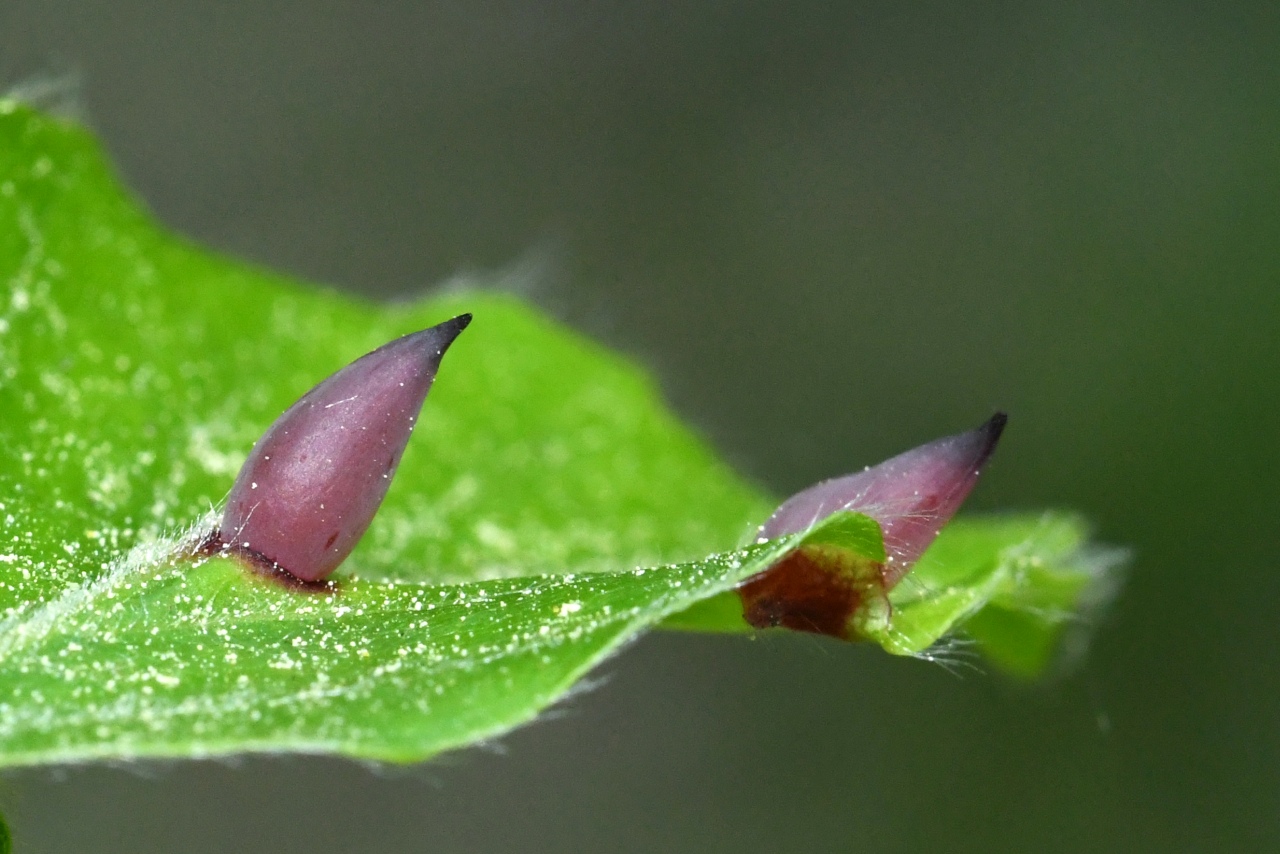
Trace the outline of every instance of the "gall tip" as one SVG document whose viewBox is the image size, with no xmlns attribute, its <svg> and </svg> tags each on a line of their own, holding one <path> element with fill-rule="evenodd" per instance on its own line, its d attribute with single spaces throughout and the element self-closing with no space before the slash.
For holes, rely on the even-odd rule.
<svg viewBox="0 0 1280 854">
<path fill-rule="evenodd" d="M 1005 412 L 997 411 L 985 422 L 970 432 L 954 436 L 953 440 L 957 445 L 956 451 L 967 452 L 971 458 L 971 465 L 978 469 L 983 468 L 995 450 L 1007 424 L 1008 417 Z"/>
<path fill-rule="evenodd" d="M 440 327 L 452 333 L 453 337 L 455 337 L 468 327 L 473 318 L 472 313 L 463 313 L 441 324 Z"/>
<path fill-rule="evenodd" d="M 471 313 L 464 313 L 431 327 L 406 335 L 379 350 L 402 344 L 425 348 L 431 358 L 441 357 L 473 319 Z"/>
<path fill-rule="evenodd" d="M 997 411 L 977 429 L 977 433 L 983 437 L 986 445 L 985 452 L 982 456 L 980 462 L 985 462 L 994 450 L 1008 422 L 1008 414 L 1002 411 Z"/>
</svg>

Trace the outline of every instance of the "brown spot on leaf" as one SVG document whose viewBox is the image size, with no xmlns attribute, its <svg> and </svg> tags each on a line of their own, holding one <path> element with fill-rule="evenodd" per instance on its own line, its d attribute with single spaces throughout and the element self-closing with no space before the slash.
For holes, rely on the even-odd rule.
<svg viewBox="0 0 1280 854">
<path fill-rule="evenodd" d="M 827 635 L 848 640 L 855 639 L 849 622 L 868 597 L 883 595 L 884 588 L 880 565 L 842 550 L 820 547 L 802 547 L 788 554 L 764 572 L 750 579 L 738 589 L 743 605 L 743 616 L 755 628 L 785 627 L 794 630 Z"/>
</svg>

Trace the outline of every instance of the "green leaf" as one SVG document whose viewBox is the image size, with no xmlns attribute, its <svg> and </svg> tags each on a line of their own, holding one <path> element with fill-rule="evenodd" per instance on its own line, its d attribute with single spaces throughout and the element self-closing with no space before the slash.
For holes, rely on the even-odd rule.
<svg viewBox="0 0 1280 854">
<path fill-rule="evenodd" d="M 1072 656 L 1082 652 L 1093 615 L 1114 597 L 1128 553 L 1122 549 L 1100 547 L 1088 541 L 1089 526 L 1075 514 L 1048 513 L 991 518 L 982 526 L 969 519 L 959 520 L 922 562 L 915 601 L 920 603 L 930 595 L 923 590 L 931 585 L 934 591 L 968 584 L 985 590 L 990 600 L 968 613 L 938 614 L 934 619 L 933 632 L 948 618 L 964 632 L 987 658 L 1008 672 L 1030 678 L 1041 674 L 1063 655 L 1064 645 Z M 967 581 L 945 573 L 946 566 L 971 568 Z M 909 633 L 912 617 L 904 617 L 897 625 Z M 922 612 L 914 624 L 920 628 L 929 621 Z M 1075 643 L 1063 644 L 1066 635 L 1075 635 Z"/>
<path fill-rule="evenodd" d="M 783 547 L 773 543 L 732 555 L 664 569 L 507 579 L 448 586 L 350 581 L 339 595 L 298 594 L 266 582 L 247 582 L 241 567 L 221 559 L 193 569 L 185 562 L 123 566 L 107 578 L 59 601 L 9 635 L 0 651 L 4 682 L 21 681 L 21 702 L 9 702 L 0 730 L 8 765 L 139 756 L 198 756 L 256 750 L 342 753 L 379 760 L 407 762 L 504 732 L 565 693 L 593 664 L 653 622 L 703 597 L 719 592 L 779 556 Z"/>
<path fill-rule="evenodd" d="M 988 658 L 1008 671 L 1025 676 L 1036 676 L 1050 664 L 1062 634 L 1073 625 L 1081 625 L 1083 606 L 1103 601 L 1111 596 L 1123 553 L 1088 546 L 1088 526 L 1074 514 L 1048 513 L 959 518 L 946 528 L 910 573 L 890 594 L 893 620 L 870 635 L 890 653 L 920 655 L 960 626 Z"/>
<path fill-rule="evenodd" d="M 650 379 L 633 365 L 503 294 L 461 290 L 388 307 L 317 289 L 201 250 L 161 230 L 120 189 L 85 130 L 0 100 L 0 273 L 7 285 L 0 307 L 0 766 L 156 755 L 187 757 L 246 751 L 312 751 L 408 762 L 496 735 L 530 719 L 619 646 L 660 622 L 717 630 L 746 628 L 732 588 L 797 546 L 799 536 L 741 548 L 774 503 L 732 472 L 665 409 Z M 476 320 L 449 352 L 384 506 L 329 595 L 282 589 L 223 559 L 195 559 L 191 544 L 216 523 L 214 512 L 253 442 L 278 414 L 318 380 L 381 343 L 466 310 Z M 892 652 L 912 652 L 968 619 L 994 659 L 1026 672 L 1047 660 L 1053 627 L 1026 619 L 1071 611 L 1082 587 L 1059 570 L 1020 571 L 1010 553 L 1028 538 L 1025 528 L 974 521 L 959 529 L 957 544 L 894 613 L 891 633 L 875 639 Z M 883 557 L 878 526 L 865 517 L 841 513 L 804 537 Z M 943 607 L 955 587 L 979 591 L 965 608 Z"/>
</svg>

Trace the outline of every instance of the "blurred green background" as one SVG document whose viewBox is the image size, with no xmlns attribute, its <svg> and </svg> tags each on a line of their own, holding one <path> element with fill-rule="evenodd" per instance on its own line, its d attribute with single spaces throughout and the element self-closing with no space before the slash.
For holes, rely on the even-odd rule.
<svg viewBox="0 0 1280 854">
<path fill-rule="evenodd" d="M 46 70 L 79 72 L 81 107 L 138 193 L 171 227 L 236 255 L 379 298 L 406 294 L 478 270 L 654 368 L 672 403 L 743 470 L 780 494 L 979 422 L 1000 406 L 1013 416 L 1001 450 L 971 507 L 1077 506 L 1137 556 L 1126 588 L 1077 673 L 1034 687 L 804 637 L 649 636 L 601 670 L 603 684 L 500 743 L 403 771 L 306 758 L 13 773 L 0 780 L 0 802 L 24 852 L 758 851 L 1280 851 L 1280 689 L 1276 520 L 1280 504 L 1280 4 L 1218 4 L 686 3 L 310 3 L 6 0 L 0 7 L 0 78 L 14 83 Z"/>
</svg>

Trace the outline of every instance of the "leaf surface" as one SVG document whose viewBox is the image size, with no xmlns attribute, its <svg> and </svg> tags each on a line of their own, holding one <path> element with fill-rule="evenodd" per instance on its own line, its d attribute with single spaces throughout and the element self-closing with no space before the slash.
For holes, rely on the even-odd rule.
<svg viewBox="0 0 1280 854">
<path fill-rule="evenodd" d="M 710 630 L 745 629 L 732 588 L 794 547 L 800 536 L 742 547 L 775 503 L 735 474 L 665 408 L 650 378 L 628 361 L 547 319 L 510 296 L 476 290 L 445 293 L 397 305 L 375 305 L 222 258 L 163 231 L 122 191 L 86 131 L 7 100 L 0 105 L 0 437 L 0 765 L 154 756 L 189 757 L 247 751 L 312 751 L 408 762 L 496 735 L 532 717 L 612 651 L 658 622 Z M 224 559 L 193 559 L 190 553 L 256 438 L 296 398 L 329 373 L 380 344 L 467 310 L 477 319 L 449 352 L 385 503 L 329 595 L 283 589 Z M 1023 673 L 1040 669 L 1093 577 L 1076 571 L 1083 531 L 1073 518 L 960 522 L 936 543 L 877 641 L 894 653 L 917 653 L 968 620 L 993 658 Z M 874 552 L 879 529 L 867 518 L 844 513 L 807 535 Z"/>
</svg>

